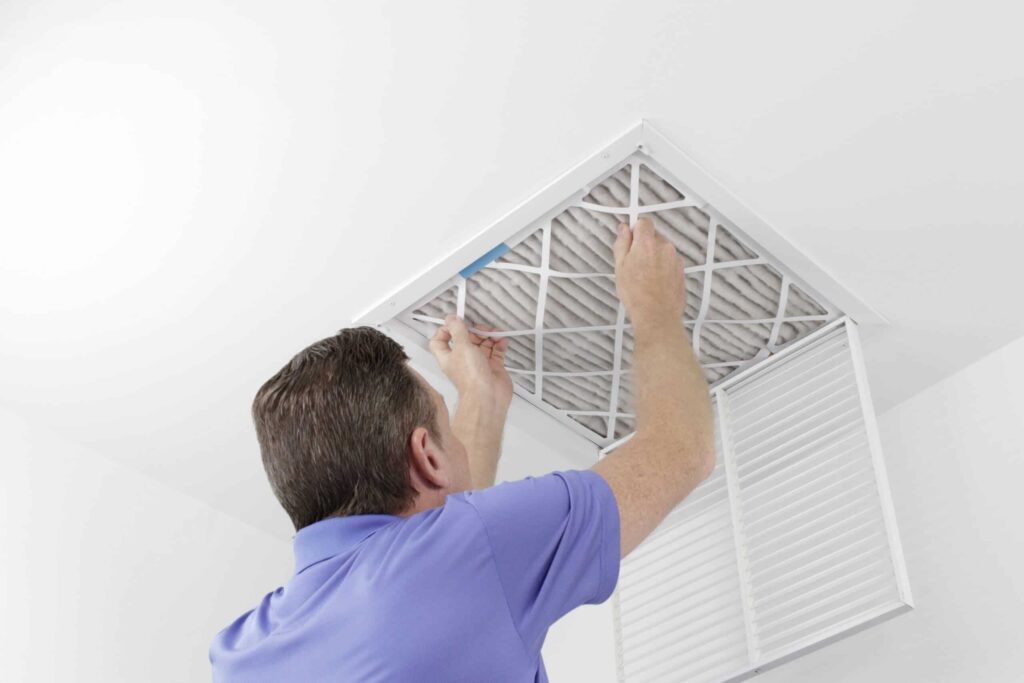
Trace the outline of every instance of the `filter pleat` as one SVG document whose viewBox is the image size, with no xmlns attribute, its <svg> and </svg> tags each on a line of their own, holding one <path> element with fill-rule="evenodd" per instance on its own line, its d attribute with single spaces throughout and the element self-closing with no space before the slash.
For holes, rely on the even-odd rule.
<svg viewBox="0 0 1024 683">
<path fill-rule="evenodd" d="M 682 200 L 686 197 L 681 192 L 645 165 L 641 164 L 639 172 L 639 205 L 646 206 Z M 625 204 L 628 204 L 628 183 L 629 177 L 627 174 L 626 179 L 627 196 Z"/>
<path fill-rule="evenodd" d="M 571 207 L 552 220 L 552 234 L 550 258 L 550 269 L 557 271 L 575 273 L 601 273 L 614 274 L 614 255 L 613 248 L 618 223 L 628 221 L 625 216 L 617 217 L 611 214 L 593 212 L 577 207 Z"/>
<path fill-rule="evenodd" d="M 725 262 L 746 260 L 758 258 L 758 254 L 752 249 L 744 245 L 724 226 L 717 227 L 714 261 L 719 262 Z"/>
<path fill-rule="evenodd" d="M 510 270 L 483 269 L 466 281 L 466 295 L 465 318 L 473 324 L 482 323 L 490 325 L 502 330 L 533 329 L 539 291 L 539 277 L 533 274 Z"/>
<path fill-rule="evenodd" d="M 628 206 L 630 202 L 630 168 L 626 166 L 599 183 L 583 198 L 584 202 L 610 207 L 617 207 Z"/>
<path fill-rule="evenodd" d="M 611 376 L 590 375 L 588 376 L 549 376 L 544 379 L 542 396 L 544 400 L 557 408 L 564 410 L 593 411 L 605 411 L 609 408 L 607 398 L 611 385 Z"/>
<path fill-rule="evenodd" d="M 613 370 L 614 360 L 614 336 L 611 332 L 597 331 L 587 332 L 551 333 L 544 335 L 544 345 L 543 370 L 557 372 L 575 372 L 608 371 Z M 609 404 L 610 398 L 605 396 L 605 405 Z"/>
<path fill-rule="evenodd" d="M 498 258 L 495 262 L 500 264 L 504 263 L 524 265 L 534 267 L 538 267 L 541 265 L 543 248 L 542 243 L 541 230 L 537 230 L 524 239 L 508 251 Z"/>
<path fill-rule="evenodd" d="M 551 277 L 548 282 L 544 324 L 548 328 L 581 327 L 612 324 L 616 319 L 619 301 L 616 297 L 614 281 L 609 278 L 567 278 Z"/>
<path fill-rule="evenodd" d="M 673 243 L 683 256 L 685 265 L 700 265 L 705 263 L 706 259 L 710 217 L 702 211 L 694 207 L 684 207 L 654 212 L 647 215 L 653 218 L 655 228 L 671 242 Z"/>
<path fill-rule="evenodd" d="M 816 315 L 827 315 L 827 310 L 816 302 L 806 293 L 796 285 L 790 285 L 785 315 L 794 317 Z"/>
</svg>

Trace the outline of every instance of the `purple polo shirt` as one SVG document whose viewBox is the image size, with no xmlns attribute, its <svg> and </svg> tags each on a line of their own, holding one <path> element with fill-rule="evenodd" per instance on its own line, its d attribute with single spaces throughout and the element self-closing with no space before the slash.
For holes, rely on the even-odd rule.
<svg viewBox="0 0 1024 683">
<path fill-rule="evenodd" d="M 209 650 L 215 683 L 268 683 L 320 681 L 394 681 L 422 683 L 536 683 L 548 681 L 539 651 L 550 625 L 578 605 L 604 602 L 611 594 L 618 579 L 620 546 L 619 513 L 613 493 L 603 477 L 589 470 L 572 470 L 497 485 L 487 489 L 448 495 L 445 505 L 405 518 L 388 515 L 366 515 L 327 519 L 299 530 L 294 539 L 297 572 L 290 580 L 217 635 Z"/>
</svg>

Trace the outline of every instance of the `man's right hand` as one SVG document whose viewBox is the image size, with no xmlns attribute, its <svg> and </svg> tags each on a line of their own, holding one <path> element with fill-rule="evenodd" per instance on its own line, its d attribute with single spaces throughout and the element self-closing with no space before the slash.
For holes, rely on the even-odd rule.
<svg viewBox="0 0 1024 683">
<path fill-rule="evenodd" d="M 671 242 L 656 231 L 653 222 L 645 216 L 637 221 L 633 230 L 625 223 L 619 225 L 617 238 L 614 245 L 617 293 L 625 308 L 634 327 L 644 327 L 654 324 L 669 323 L 680 326 L 685 308 L 686 295 L 683 259 Z"/>
</svg>

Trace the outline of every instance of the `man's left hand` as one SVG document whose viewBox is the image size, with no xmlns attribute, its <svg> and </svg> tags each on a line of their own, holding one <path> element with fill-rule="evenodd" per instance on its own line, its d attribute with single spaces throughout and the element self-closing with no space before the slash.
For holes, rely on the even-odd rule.
<svg viewBox="0 0 1024 683">
<path fill-rule="evenodd" d="M 504 360 L 509 338 L 478 335 L 470 331 L 464 320 L 451 313 L 446 318 L 445 324 L 439 328 L 430 341 L 429 347 L 446 376 L 452 381 L 459 393 L 472 392 L 488 396 L 506 405 L 511 401 L 513 390 L 512 381 L 504 365 Z M 486 332 L 495 331 L 493 326 L 477 324 L 476 329 Z"/>
</svg>

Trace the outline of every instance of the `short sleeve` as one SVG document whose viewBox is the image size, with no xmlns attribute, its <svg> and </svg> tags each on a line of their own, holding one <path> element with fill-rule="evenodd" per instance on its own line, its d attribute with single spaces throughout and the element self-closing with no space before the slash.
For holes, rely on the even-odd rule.
<svg viewBox="0 0 1024 683">
<path fill-rule="evenodd" d="M 590 470 L 569 470 L 500 484 L 483 490 L 467 492 L 464 499 L 476 509 L 488 537 L 513 619 L 526 647 L 539 650 L 549 626 L 578 605 L 602 603 L 610 596 L 618 579 L 620 556 L 620 524 L 618 507 L 611 488 L 599 474 Z"/>
</svg>

